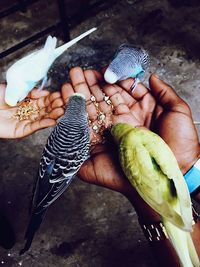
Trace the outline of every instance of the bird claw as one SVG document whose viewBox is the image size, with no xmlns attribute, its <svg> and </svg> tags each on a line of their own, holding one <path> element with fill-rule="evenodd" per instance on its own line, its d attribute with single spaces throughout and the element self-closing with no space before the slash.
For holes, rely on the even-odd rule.
<svg viewBox="0 0 200 267">
<path fill-rule="evenodd" d="M 39 88 L 37 89 L 40 91 L 44 88 L 47 83 L 48 79 L 47 76 L 47 74 L 43 79 L 41 84 Z"/>
<path fill-rule="evenodd" d="M 131 90 L 132 94 L 133 92 L 136 88 L 138 84 L 140 81 L 140 79 L 139 78 L 135 78 L 133 85 L 131 86 Z"/>
</svg>

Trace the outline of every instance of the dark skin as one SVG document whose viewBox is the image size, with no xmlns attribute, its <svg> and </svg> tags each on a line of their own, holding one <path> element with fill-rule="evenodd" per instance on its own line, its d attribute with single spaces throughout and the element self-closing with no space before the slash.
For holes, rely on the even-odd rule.
<svg viewBox="0 0 200 267">
<path fill-rule="evenodd" d="M 106 125 L 124 122 L 139 127 L 145 127 L 159 134 L 166 142 L 175 154 L 181 170 L 183 174 L 193 165 L 199 156 L 200 152 L 200 148 L 197 133 L 191 116 L 191 112 L 187 104 L 180 98 L 176 94 L 172 88 L 159 79 L 153 74 L 149 80 L 151 92 L 140 83 L 133 93 L 130 89 L 134 79 L 129 79 L 118 84 L 112 85 L 105 84 L 101 74 L 95 71 L 89 70 L 84 71 L 80 68 L 75 68 L 70 71 L 70 77 L 73 84 L 65 84 L 62 88 L 62 96 L 65 103 L 74 92 L 79 92 L 85 94 L 87 101 L 87 109 L 90 119 L 95 123 L 97 119 L 97 111 L 93 103 L 90 102 L 91 93 L 95 96 L 100 108 L 106 115 Z M 91 151 L 91 157 L 82 167 L 79 172 L 81 179 L 87 182 L 99 185 L 119 192 L 126 196 L 131 202 L 136 210 L 139 217 L 145 223 L 150 223 L 160 220 L 159 215 L 146 205 L 127 180 L 119 166 L 119 162 L 117 157 L 113 150 L 114 145 L 110 139 L 104 144 L 93 145 Z M 36 102 L 39 109 L 40 115 L 39 119 L 35 121 L 28 120 L 20 122 L 12 117 L 16 111 L 16 107 L 12 108 L 6 105 L 4 101 L 5 85 L 0 85 L 0 119 L 2 126 L 0 129 L 0 138 L 18 138 L 26 136 L 40 129 L 55 125 L 57 120 L 63 113 L 63 102 L 58 92 L 50 94 L 49 92 L 33 90 L 29 97 Z M 156 256 L 158 262 L 158 266 L 167 267 L 179 267 L 179 262 L 169 241 L 165 240 L 157 242 L 152 242 L 151 247 Z M 197 223 L 194 228 L 194 240 L 198 251 L 200 251 L 198 241 L 200 234 L 200 228 Z M 103 100 L 103 96 L 102 92 L 109 96 L 114 106 L 114 112 Z M 92 129 L 91 130 L 91 142 L 95 139 Z"/>
<path fill-rule="evenodd" d="M 72 84 L 65 84 L 62 88 L 63 101 L 67 102 L 69 96 L 76 92 L 83 93 L 86 97 L 88 103 L 92 93 L 95 96 L 106 115 L 113 124 L 121 122 L 128 123 L 134 126 L 145 127 L 159 134 L 171 148 L 175 155 L 183 174 L 193 165 L 200 155 L 200 147 L 197 132 L 191 114 L 190 108 L 175 92 L 171 87 L 160 80 L 153 74 L 150 79 L 150 87 L 151 91 L 146 88 L 141 84 L 131 93 L 130 88 L 134 79 L 129 79 L 120 83 L 119 85 L 114 85 L 102 84 L 102 77 L 100 73 L 92 70 L 83 71 L 80 67 L 70 70 L 70 76 Z M 110 151 L 107 143 L 97 145 L 92 147 L 90 159 L 83 165 L 78 175 L 85 181 L 106 187 L 122 193 L 128 197 L 131 197 L 133 191 L 132 187 L 122 173 L 121 169 L 117 168 L 116 159 Z M 108 95 L 113 103 L 115 109 L 113 115 L 110 115 L 110 109 L 104 105 L 102 91 Z M 95 120 L 97 116 L 93 104 L 89 103 L 87 107 L 89 118 Z M 91 133 L 91 142 L 94 137 Z"/>
<path fill-rule="evenodd" d="M 130 89 L 134 79 L 129 79 L 118 84 L 110 85 L 104 83 L 101 73 L 91 70 L 84 71 L 78 67 L 70 70 L 70 76 L 72 84 L 65 84 L 62 88 L 62 93 L 64 102 L 68 101 L 69 96 L 76 92 L 83 93 L 86 97 L 88 114 L 90 119 L 95 121 L 97 117 L 96 110 L 93 104 L 89 100 L 92 93 L 95 96 L 101 108 L 106 114 L 108 121 L 114 124 L 121 122 L 128 123 L 134 126 L 145 127 L 159 134 L 171 148 L 175 155 L 181 170 L 183 174 L 193 165 L 200 155 L 200 147 L 196 129 L 195 128 L 189 106 L 178 96 L 172 88 L 154 75 L 151 76 L 149 82 L 151 92 L 140 83 L 132 93 Z M 149 208 L 143 201 L 127 180 L 119 166 L 119 162 L 115 152 L 113 154 L 113 145 L 110 141 L 105 144 L 100 144 L 92 146 L 90 159 L 83 165 L 79 172 L 79 176 L 84 181 L 105 187 L 119 192 L 126 196 L 132 203 L 138 215 L 142 221 L 146 223 L 160 221 L 159 215 Z M 152 242 L 151 247 L 156 256 L 159 266 L 167 266 L 175 267 L 179 266 L 179 262 L 169 241 L 165 240 L 158 242 Z M 104 104 L 102 91 L 108 95 L 113 103 L 114 107 L 113 115 L 111 115 L 111 110 Z M 197 246 L 197 250 L 200 250 L 197 239 L 200 235 L 199 231 L 199 227 L 196 223 L 195 230 L 195 243 Z M 94 138 L 92 133 L 91 135 L 91 142 Z M 109 147 L 112 146 L 112 151 Z"/>
</svg>

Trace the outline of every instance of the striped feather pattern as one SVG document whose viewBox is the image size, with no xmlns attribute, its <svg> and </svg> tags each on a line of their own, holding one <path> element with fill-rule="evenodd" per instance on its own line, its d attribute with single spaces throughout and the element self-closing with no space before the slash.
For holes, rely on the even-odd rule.
<svg viewBox="0 0 200 267">
<path fill-rule="evenodd" d="M 49 137 L 43 151 L 39 167 L 38 175 L 35 186 L 32 203 L 32 215 L 25 235 L 26 243 L 24 249 L 22 249 L 21 254 L 22 254 L 30 248 L 35 233 L 39 228 L 45 215 L 47 209 L 54 201 L 60 197 L 70 184 L 80 168 L 84 161 L 88 159 L 89 155 L 89 148 L 90 141 L 85 99 L 80 96 L 75 95 L 70 98 L 64 115 Z"/>
<path fill-rule="evenodd" d="M 119 47 L 114 59 L 113 60 L 110 64 L 108 68 L 117 75 L 119 81 L 120 80 L 124 80 L 130 77 L 136 78 L 141 77 L 147 68 L 149 63 L 149 57 L 147 51 L 146 51 L 142 48 L 134 46 L 124 44 Z"/>
</svg>

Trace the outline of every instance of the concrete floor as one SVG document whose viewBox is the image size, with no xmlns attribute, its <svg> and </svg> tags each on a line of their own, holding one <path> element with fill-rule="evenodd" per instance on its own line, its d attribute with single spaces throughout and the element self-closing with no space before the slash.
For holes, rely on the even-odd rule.
<svg viewBox="0 0 200 267">
<path fill-rule="evenodd" d="M 30 251 L 22 257 L 17 254 L 22 247 L 24 233 L 28 220 L 28 207 L 33 183 L 40 158 L 41 152 L 51 129 L 46 129 L 26 138 L 19 140 L 0 140 L 1 151 L 0 160 L 1 186 L 0 191 L 1 207 L 7 215 L 11 222 L 16 234 L 16 245 L 9 251 L 0 248 L 0 262 L 1 266 L 50 267 L 56 266 L 83 267 L 131 267 L 135 266 L 146 267 L 154 266 L 155 262 L 151 255 L 148 245 L 139 227 L 134 209 L 124 197 L 117 193 L 76 180 L 65 194 L 50 208 L 43 224 L 35 238 Z M 87 68 L 91 67 L 100 68 L 108 62 L 117 47 L 124 42 L 141 45 L 149 51 L 151 58 L 151 64 L 144 83 L 148 84 L 148 77 L 151 72 L 157 72 L 159 76 L 172 85 L 177 91 L 190 105 L 192 109 L 194 120 L 200 120 L 200 101 L 198 97 L 200 92 L 200 35 L 199 31 L 200 21 L 200 6 L 199 1 L 147 0 L 127 0 L 125 1 L 118 1 L 111 7 L 98 13 L 72 30 L 73 37 L 94 26 L 99 27 L 96 32 L 72 48 L 56 62 L 50 72 L 53 90 L 58 90 L 61 83 L 67 80 L 68 69 L 72 66 L 79 65 Z M 34 32 L 57 20 L 55 1 L 45 0 L 33 5 L 27 13 L 19 13 L 0 21 L 1 51 Z M 0 61 L 0 80 L 5 80 L 5 72 L 9 65 L 29 51 L 41 47 L 43 41 L 38 41 L 26 48 Z"/>
</svg>

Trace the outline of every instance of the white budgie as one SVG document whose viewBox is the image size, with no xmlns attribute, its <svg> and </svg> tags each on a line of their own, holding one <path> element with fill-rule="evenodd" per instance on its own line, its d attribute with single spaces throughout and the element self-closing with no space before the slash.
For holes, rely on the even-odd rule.
<svg viewBox="0 0 200 267">
<path fill-rule="evenodd" d="M 57 37 L 48 36 L 45 44 L 43 48 L 28 55 L 24 57 L 16 62 L 7 70 L 6 77 L 7 84 L 5 96 L 5 101 L 8 105 L 12 106 L 16 106 L 17 102 L 22 101 L 35 86 L 38 82 L 43 80 L 41 87 L 42 88 L 47 78 L 47 73 L 54 61 L 65 51 L 80 40 L 96 30 L 96 28 L 93 28 L 88 31 L 84 33 L 65 44 L 57 48 L 56 47 L 57 41 Z"/>
</svg>

